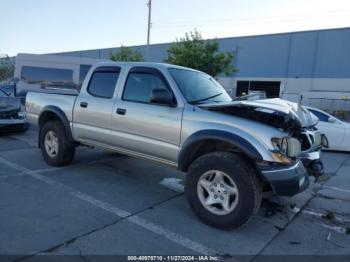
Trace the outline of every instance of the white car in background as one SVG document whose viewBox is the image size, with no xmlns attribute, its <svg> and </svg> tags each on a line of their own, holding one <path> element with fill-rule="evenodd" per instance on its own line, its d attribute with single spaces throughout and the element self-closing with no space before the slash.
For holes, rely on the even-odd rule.
<svg viewBox="0 0 350 262">
<path fill-rule="evenodd" d="M 328 113 L 319 109 L 311 107 L 305 106 L 309 111 L 319 118 L 319 122 L 316 127 L 325 135 L 328 140 L 328 150 L 350 151 L 350 123 L 344 122 Z"/>
</svg>

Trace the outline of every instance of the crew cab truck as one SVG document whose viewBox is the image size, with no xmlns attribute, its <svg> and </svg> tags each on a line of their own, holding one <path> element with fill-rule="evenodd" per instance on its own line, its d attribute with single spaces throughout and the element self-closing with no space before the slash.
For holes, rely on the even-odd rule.
<svg viewBox="0 0 350 262">
<path fill-rule="evenodd" d="M 322 137 L 315 127 L 317 121 L 308 111 L 297 105 L 278 99 L 255 101 L 233 101 L 220 84 L 207 74 L 187 68 L 167 64 L 149 63 L 126 63 L 105 62 L 94 65 L 90 70 L 78 95 L 50 94 L 29 92 L 26 101 L 27 116 L 30 122 L 39 125 L 39 146 L 46 162 L 53 166 L 69 165 L 74 156 L 76 146 L 85 146 L 98 147 L 131 156 L 157 161 L 177 168 L 186 173 L 185 186 L 185 193 L 190 205 L 199 218 L 209 225 L 220 228 L 236 228 L 246 223 L 259 209 L 263 191 L 272 190 L 279 195 L 292 196 L 306 189 L 309 183 L 309 175 L 317 175 L 322 172 L 322 164 L 319 158 L 322 145 Z"/>
</svg>

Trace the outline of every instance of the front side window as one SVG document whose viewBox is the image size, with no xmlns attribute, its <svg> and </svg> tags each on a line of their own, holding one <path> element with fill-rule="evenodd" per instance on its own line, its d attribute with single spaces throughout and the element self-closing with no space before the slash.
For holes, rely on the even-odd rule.
<svg viewBox="0 0 350 262">
<path fill-rule="evenodd" d="M 138 102 L 146 103 L 150 103 L 151 94 L 153 89 L 167 89 L 167 85 L 162 78 L 155 74 L 143 72 L 131 72 L 128 77 L 124 90 L 123 96 L 123 100 Z"/>
<path fill-rule="evenodd" d="M 204 73 L 196 71 L 181 69 L 170 68 L 169 71 L 179 88 L 185 98 L 189 103 L 219 102 L 228 102 L 232 101 L 231 97 L 227 93 L 225 89 L 214 79 L 210 76 Z"/>
<path fill-rule="evenodd" d="M 119 75 L 119 72 L 113 71 L 95 71 L 92 76 L 87 90 L 90 94 L 97 97 L 106 98 L 112 98 L 114 93 Z"/>
</svg>

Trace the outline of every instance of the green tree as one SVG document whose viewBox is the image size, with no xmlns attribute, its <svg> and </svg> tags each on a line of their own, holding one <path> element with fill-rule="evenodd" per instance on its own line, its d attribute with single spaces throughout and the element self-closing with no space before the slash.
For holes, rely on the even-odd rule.
<svg viewBox="0 0 350 262">
<path fill-rule="evenodd" d="M 13 78 L 14 76 L 14 72 L 15 68 L 13 64 L 11 63 L 10 59 L 7 55 L 3 57 L 0 57 L 0 81 L 1 81 Z"/>
<path fill-rule="evenodd" d="M 136 61 L 134 62 L 140 61 L 144 61 L 143 57 L 139 50 L 137 50 L 133 51 L 131 48 L 123 46 L 121 46 L 118 51 L 114 53 L 110 52 L 110 59 L 113 61 Z"/>
<path fill-rule="evenodd" d="M 186 33 L 184 38 L 177 39 L 170 47 L 167 51 L 168 51 L 168 57 L 165 62 L 177 65 L 188 67 L 202 71 L 214 77 L 215 77 L 221 73 L 225 73 L 228 77 L 238 70 L 232 66 L 234 57 L 232 52 L 228 52 L 224 53 L 219 51 L 219 43 L 215 40 L 208 41 L 204 41 L 200 33 L 195 29 L 194 32 Z"/>
</svg>

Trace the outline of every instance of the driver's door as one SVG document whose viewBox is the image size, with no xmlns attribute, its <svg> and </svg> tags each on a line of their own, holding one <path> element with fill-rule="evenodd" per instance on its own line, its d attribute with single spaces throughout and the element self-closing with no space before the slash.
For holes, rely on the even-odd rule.
<svg viewBox="0 0 350 262">
<path fill-rule="evenodd" d="M 154 104 L 150 102 L 150 96 L 153 89 L 160 89 L 165 88 L 172 92 L 170 87 L 167 81 L 161 72 L 157 69 L 149 67 L 134 67 L 129 71 L 120 100 L 116 100 L 113 108 L 111 128 L 111 142 L 113 146 L 120 147 L 133 152 L 142 154 L 159 159 L 176 163 L 180 142 L 181 124 L 183 107 L 175 106 Z"/>
</svg>

